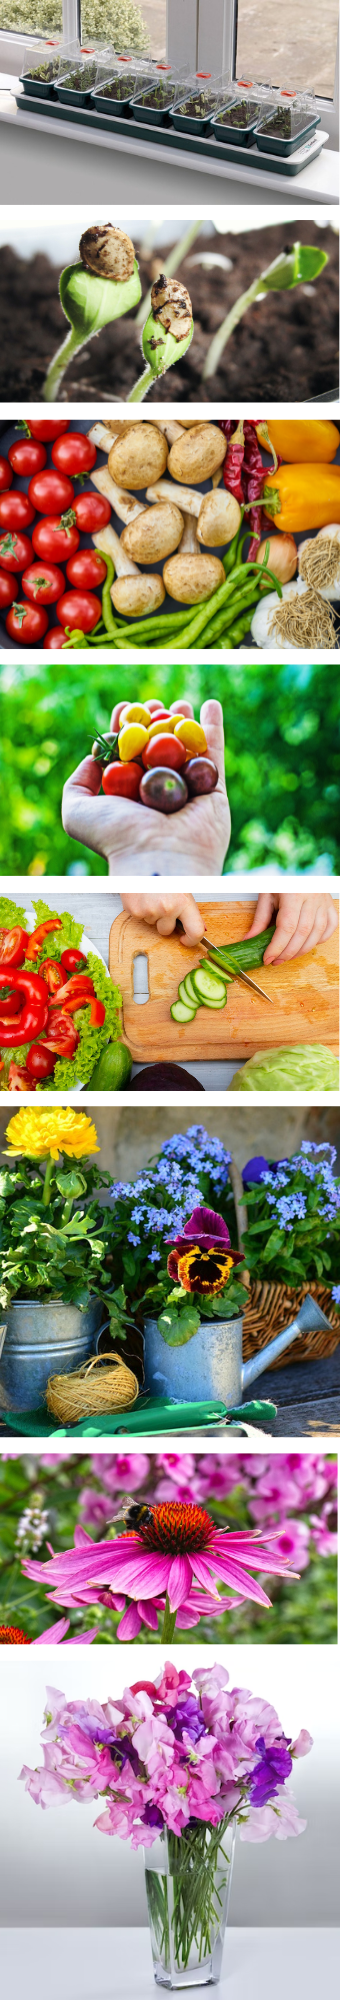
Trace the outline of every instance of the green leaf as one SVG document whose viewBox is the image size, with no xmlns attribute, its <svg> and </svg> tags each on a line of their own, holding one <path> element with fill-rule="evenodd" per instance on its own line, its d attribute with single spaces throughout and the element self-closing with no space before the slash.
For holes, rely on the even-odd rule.
<svg viewBox="0 0 340 2000">
<path fill-rule="evenodd" d="M 135 259 L 133 274 L 127 281 L 113 281 L 96 277 L 81 264 L 77 263 L 66 268 L 61 275 L 59 291 L 62 307 L 76 334 L 80 344 L 100 330 L 103 326 L 125 314 L 140 302 L 141 288 L 137 263 Z"/>
<path fill-rule="evenodd" d="M 56 1173 L 55 1178 L 58 1189 L 61 1194 L 70 1197 L 75 1197 L 85 1193 L 87 1188 L 86 1179 L 81 1175 L 79 1171 L 71 1170 L 72 1171 L 62 1170 Z"/>
<path fill-rule="evenodd" d="M 181 1346 L 187 1343 L 196 1333 L 200 1325 L 200 1314 L 194 1306 L 188 1306 L 179 1314 L 165 1310 L 159 1317 L 157 1324 L 160 1332 L 167 1345 L 174 1346 Z"/>
<path fill-rule="evenodd" d="M 301 282 L 313 282 L 320 273 L 328 261 L 327 253 L 316 247 L 301 245 L 298 241 L 286 252 L 281 253 L 261 276 L 259 280 L 259 290 L 262 292 L 291 289 Z"/>
</svg>

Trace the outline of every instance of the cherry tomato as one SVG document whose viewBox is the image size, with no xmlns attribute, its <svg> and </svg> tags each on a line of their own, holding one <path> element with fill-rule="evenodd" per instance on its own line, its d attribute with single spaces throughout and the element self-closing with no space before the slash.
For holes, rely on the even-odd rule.
<svg viewBox="0 0 340 2000">
<path fill-rule="evenodd" d="M 218 781 L 218 770 L 213 760 L 202 755 L 191 758 L 187 763 L 185 771 L 185 781 L 188 787 L 190 796 L 197 796 L 207 794 L 216 788 Z"/>
<path fill-rule="evenodd" d="M 0 935 L 0 962 L 15 969 L 21 966 L 25 957 L 26 947 L 29 941 L 29 934 L 20 926 L 18 925 L 9 930 L 2 931 Z"/>
<path fill-rule="evenodd" d="M 75 498 L 74 507 L 78 527 L 82 532 L 95 533 L 108 524 L 111 518 L 111 509 L 110 502 L 105 498 L 97 493 L 85 492 Z"/>
<path fill-rule="evenodd" d="M 186 750 L 195 754 L 195 752 L 204 754 L 207 750 L 207 744 L 204 729 L 192 718 L 184 718 L 178 717 L 175 726 L 175 734 L 185 746 Z"/>
<path fill-rule="evenodd" d="M 55 1067 L 56 1057 L 48 1047 L 39 1042 L 34 1046 L 30 1047 L 26 1060 L 26 1065 L 29 1075 L 41 1079 L 45 1078 L 52 1073 Z"/>
<path fill-rule="evenodd" d="M 137 763 L 131 762 L 125 765 L 116 763 L 105 767 L 102 778 L 102 787 L 106 796 L 121 797 L 136 801 L 139 797 L 139 790 L 141 779 L 141 768 Z"/>
<path fill-rule="evenodd" d="M 43 650 L 60 650 L 68 645 L 64 633 L 60 627 L 54 627 L 48 631 L 43 643 Z"/>
<path fill-rule="evenodd" d="M 70 947 L 63 952 L 61 956 L 61 966 L 64 973 L 76 973 L 79 966 L 87 964 L 86 955 L 76 948 Z"/>
<path fill-rule="evenodd" d="M 13 478 L 13 473 L 10 465 L 7 459 L 1 456 L 0 457 L 0 493 L 6 491 L 11 487 Z"/>
<path fill-rule="evenodd" d="M 2 569 L 0 569 L 0 610 L 8 609 L 15 600 L 17 585 L 15 579 Z"/>
<path fill-rule="evenodd" d="M 128 704 L 121 710 L 120 717 L 120 729 L 128 723 L 140 723 L 148 730 L 150 726 L 148 709 L 144 705 L 137 703 Z"/>
<path fill-rule="evenodd" d="M 51 443 L 55 439 L 63 432 L 68 429 L 69 419 L 63 421 L 60 417 L 58 420 L 31 420 L 30 417 L 28 425 L 29 432 L 33 438 Z"/>
<path fill-rule="evenodd" d="M 71 507 L 74 499 L 74 490 L 71 481 L 63 475 L 49 469 L 45 472 L 39 473 L 29 482 L 29 497 L 35 510 L 45 515 L 58 515 L 67 508 Z"/>
<path fill-rule="evenodd" d="M 186 755 L 185 746 L 178 741 L 173 734 L 163 734 L 153 736 L 144 749 L 142 755 L 142 761 L 147 769 L 161 765 L 177 771 L 186 763 Z"/>
<path fill-rule="evenodd" d="M 14 442 L 10 447 L 8 455 L 10 464 L 17 476 L 29 477 L 42 470 L 47 460 L 47 453 L 43 444 L 26 439 Z"/>
<path fill-rule="evenodd" d="M 148 710 L 152 721 L 162 718 L 163 720 L 170 719 L 170 713 L 161 702 L 157 702 L 153 700 L 151 701 L 146 701 L 145 706 Z"/>
<path fill-rule="evenodd" d="M 35 553 L 40 557 L 56 562 L 65 560 L 77 551 L 79 545 L 80 537 L 78 527 L 74 524 L 73 508 L 69 513 L 59 517 L 49 516 L 36 523 L 32 533 L 32 546 Z"/>
<path fill-rule="evenodd" d="M 79 1034 L 70 1015 L 65 1013 L 61 1007 L 60 1009 L 55 1009 L 49 1018 L 43 1044 L 49 1049 L 62 1056 L 72 1057 L 77 1049 L 79 1041 Z"/>
<path fill-rule="evenodd" d="M 47 958 L 42 963 L 40 967 L 40 973 L 47 985 L 49 993 L 54 995 L 63 984 L 63 975 L 61 971 L 59 963 L 51 958 Z"/>
<path fill-rule="evenodd" d="M 46 605 L 56 602 L 64 588 L 64 578 L 62 570 L 53 565 L 44 564 L 40 561 L 32 564 L 24 572 L 22 576 L 22 588 L 25 594 L 31 602 Z"/>
<path fill-rule="evenodd" d="M 143 805 L 151 807 L 165 814 L 171 814 L 177 811 L 185 805 L 188 799 L 188 792 L 186 784 L 181 774 L 177 772 L 171 772 L 168 768 L 159 766 L 143 774 L 140 786 L 140 798 Z"/>
<path fill-rule="evenodd" d="M 39 643 L 46 633 L 48 626 L 48 613 L 40 607 L 33 606 L 25 602 L 16 602 L 9 611 L 6 620 L 6 629 L 10 637 L 25 645 L 34 645 Z"/>
<path fill-rule="evenodd" d="M 67 436 L 59 438 L 53 446 L 51 455 L 53 464 L 62 472 L 72 475 L 82 474 L 91 471 L 96 462 L 97 455 L 95 446 L 90 440 L 88 436 L 82 433 L 74 433 L 70 431 Z"/>
<path fill-rule="evenodd" d="M 68 626 L 71 631 L 78 629 L 85 633 L 92 631 L 98 623 L 101 617 L 101 604 L 99 599 L 89 591 L 71 590 L 59 598 L 56 608 L 57 619 L 64 629 Z"/>
<path fill-rule="evenodd" d="M 84 549 L 70 559 L 66 566 L 66 575 L 70 584 L 91 590 L 97 586 L 98 587 L 104 582 L 107 572 L 107 564 L 96 550 Z"/>
<path fill-rule="evenodd" d="M 32 545 L 30 540 L 26 535 L 7 532 L 9 533 L 0 535 L 0 565 L 8 571 L 16 574 L 23 570 L 31 559 L 32 551 Z"/>
<path fill-rule="evenodd" d="M 126 763 L 138 757 L 146 747 L 148 739 L 147 731 L 144 725 L 138 722 L 123 725 L 119 732 L 118 741 L 119 758 L 122 762 Z"/>
<path fill-rule="evenodd" d="M 34 519 L 34 507 L 29 496 L 22 492 L 4 493 L 0 499 L 0 527 L 12 529 L 26 529 Z"/>
</svg>

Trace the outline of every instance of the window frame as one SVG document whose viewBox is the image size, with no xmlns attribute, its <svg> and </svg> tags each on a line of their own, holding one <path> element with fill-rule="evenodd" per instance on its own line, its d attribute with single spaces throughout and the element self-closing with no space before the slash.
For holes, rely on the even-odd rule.
<svg viewBox="0 0 340 2000">
<path fill-rule="evenodd" d="M 188 71 L 205 70 L 218 75 L 226 71 L 234 76 L 236 72 L 238 0 L 214 0 L 213 8 L 210 0 L 166 0 L 167 24 L 167 53 L 170 60 L 182 68 L 185 64 Z M 26 50 L 33 38 L 32 32 L 26 36 L 23 32 L 13 33 L 0 29 L 0 67 L 5 73 L 18 74 L 18 55 L 21 70 Z M 339 146 L 339 96 L 338 79 L 339 67 L 337 46 L 334 98 L 315 97 L 316 106 L 329 131 L 330 146 L 337 151 Z M 81 0 L 62 0 L 63 36 L 65 42 L 80 39 Z"/>
</svg>

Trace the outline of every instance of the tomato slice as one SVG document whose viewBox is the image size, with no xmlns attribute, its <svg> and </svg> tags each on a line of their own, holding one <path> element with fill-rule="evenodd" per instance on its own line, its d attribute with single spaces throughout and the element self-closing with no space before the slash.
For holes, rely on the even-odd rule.
<svg viewBox="0 0 340 2000">
<path fill-rule="evenodd" d="M 8 1089 L 12 1092 L 24 1092 L 31 1091 L 37 1087 L 35 1081 L 29 1073 L 26 1066 L 21 1066 L 12 1059 L 9 1066 L 8 1079 Z"/>
<path fill-rule="evenodd" d="M 2 930 L 0 936 L 0 963 L 11 964 L 14 968 L 19 966 L 23 963 L 29 941 L 29 936 L 21 926 L 16 926 L 8 930 Z"/>
<path fill-rule="evenodd" d="M 60 1056 L 69 1057 L 73 1056 L 79 1044 L 79 1034 L 70 1017 L 61 1008 L 50 1011 L 46 1031 L 40 1046 L 45 1046 Z"/>
<path fill-rule="evenodd" d="M 58 962 L 48 958 L 42 962 L 40 969 L 41 974 L 47 985 L 50 995 L 54 995 L 63 984 L 63 976 Z"/>
</svg>

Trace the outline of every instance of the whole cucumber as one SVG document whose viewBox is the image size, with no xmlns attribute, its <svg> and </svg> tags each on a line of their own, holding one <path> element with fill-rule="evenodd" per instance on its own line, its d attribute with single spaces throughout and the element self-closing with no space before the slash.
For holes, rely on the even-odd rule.
<svg viewBox="0 0 340 2000">
<path fill-rule="evenodd" d="M 243 940 L 220 947 L 209 948 L 210 959 L 215 958 L 215 953 L 218 960 L 225 964 L 228 970 L 237 972 L 239 969 L 247 971 L 260 965 L 263 961 L 264 952 L 269 944 L 274 933 L 275 925 L 273 924 L 253 938 Z"/>
<path fill-rule="evenodd" d="M 88 1090 L 110 1091 L 115 1092 L 123 1089 L 129 1084 L 132 1068 L 132 1059 L 129 1050 L 122 1041 L 108 1043 L 102 1051 L 93 1069 L 87 1085 Z"/>
</svg>

